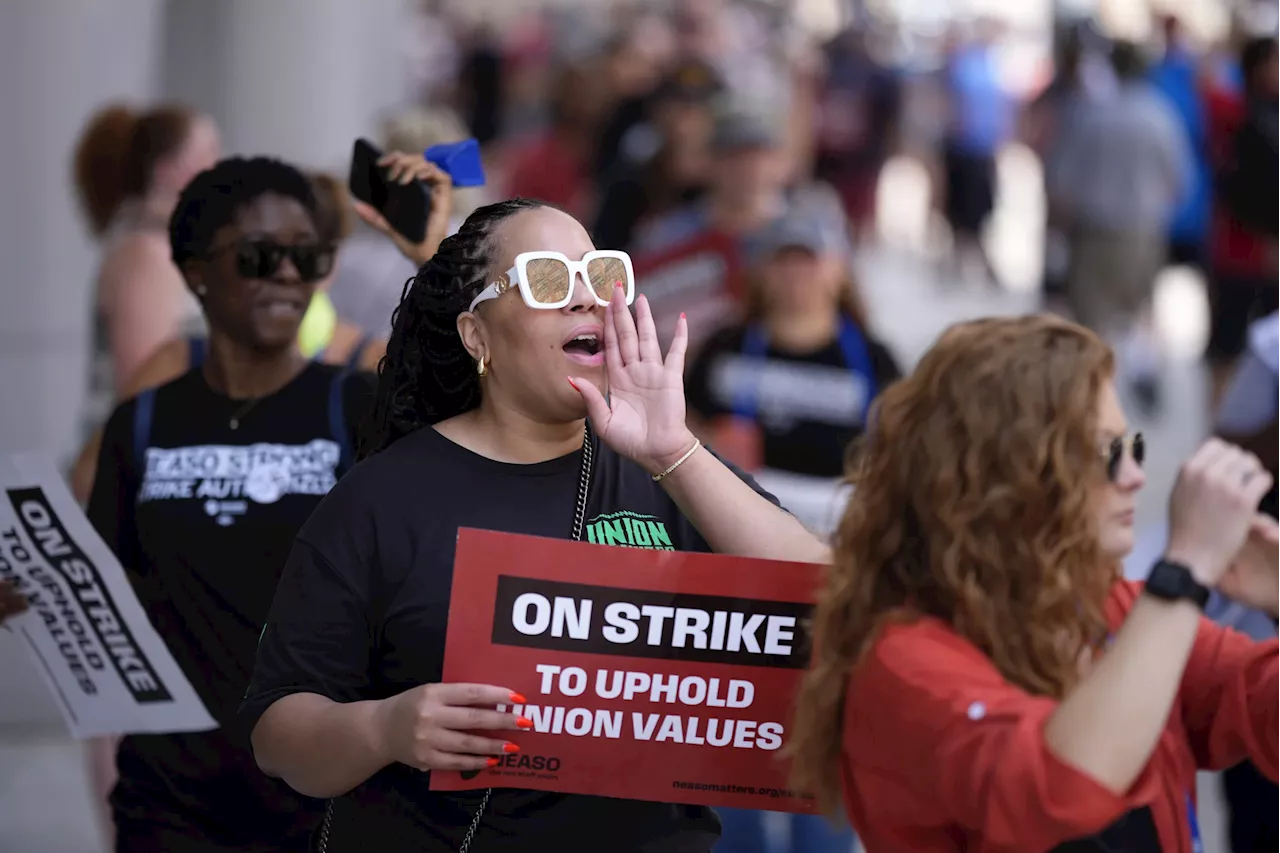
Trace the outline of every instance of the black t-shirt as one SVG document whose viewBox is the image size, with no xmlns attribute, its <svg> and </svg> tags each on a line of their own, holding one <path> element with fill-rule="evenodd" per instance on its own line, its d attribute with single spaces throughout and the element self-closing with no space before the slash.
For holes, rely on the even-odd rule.
<svg viewBox="0 0 1280 853">
<path fill-rule="evenodd" d="M 788 352 L 769 345 L 759 359 L 743 351 L 746 328 L 739 325 L 716 334 L 705 345 L 690 370 L 685 389 L 689 407 L 705 420 L 739 413 L 741 395 L 749 392 L 754 411 L 750 414 L 763 433 L 763 464 L 770 469 L 820 477 L 838 477 L 843 473 L 846 448 L 863 430 L 873 387 L 877 393 L 902 375 L 895 359 L 884 345 L 863 332 L 866 354 L 875 385 L 871 386 L 851 368 L 838 339 L 811 352 Z"/>
<path fill-rule="evenodd" d="M 298 536 L 260 643 L 253 680 L 241 712 L 251 727 L 276 700 L 296 692 L 315 692 L 339 702 L 387 698 L 419 685 L 441 681 L 456 539 L 460 526 L 570 539 L 580 475 L 581 451 L 543 463 L 520 465 L 497 462 L 475 454 L 425 427 L 356 466 L 323 502 Z M 706 853 L 719 835 L 718 820 L 709 808 L 504 789 L 495 791 L 475 840 L 475 849 L 484 853 L 588 850 Z M 331 850 L 428 851 L 456 851 L 484 792 L 444 793 L 429 791 L 429 774 L 395 763 L 335 802 Z M 707 552 L 707 544 L 648 473 L 593 439 L 594 461 L 582 539 L 615 542 L 601 531 L 624 515 L 647 523 L 624 527 L 644 533 L 633 546 Z"/>
<path fill-rule="evenodd" d="M 118 812 L 139 818 L 168 812 L 167 821 L 220 824 L 235 814 L 237 828 L 253 830 L 255 811 L 263 821 L 298 807 L 293 795 L 258 771 L 247 748 L 247 731 L 235 729 L 236 710 L 249 681 L 256 643 L 296 533 L 340 475 L 347 442 L 372 401 L 372 385 L 368 374 L 346 373 L 340 368 L 313 362 L 281 390 L 250 406 L 212 391 L 199 368 L 116 409 L 106 426 L 88 517 L 130 573 L 147 615 L 221 728 L 207 733 L 126 737 L 120 751 L 121 782 L 112 798 Z M 232 431 L 229 420 L 239 414 L 239 428 Z"/>
</svg>

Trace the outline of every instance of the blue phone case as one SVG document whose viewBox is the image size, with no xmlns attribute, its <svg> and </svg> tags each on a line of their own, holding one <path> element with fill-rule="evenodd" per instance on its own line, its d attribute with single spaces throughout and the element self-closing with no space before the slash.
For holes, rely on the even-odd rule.
<svg viewBox="0 0 1280 853">
<path fill-rule="evenodd" d="M 472 138 L 458 142 L 433 145 L 424 151 L 424 158 L 449 174 L 455 187 L 466 187 L 483 186 L 486 181 L 477 140 Z"/>
</svg>

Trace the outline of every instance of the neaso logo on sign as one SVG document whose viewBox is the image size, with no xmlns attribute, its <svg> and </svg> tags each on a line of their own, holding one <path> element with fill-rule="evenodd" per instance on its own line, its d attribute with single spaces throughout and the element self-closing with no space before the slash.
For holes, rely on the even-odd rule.
<svg viewBox="0 0 1280 853">
<path fill-rule="evenodd" d="M 561 761 L 558 757 L 536 756 L 518 754 L 499 757 L 500 767 L 508 771 L 525 771 L 535 774 L 543 773 L 554 774 L 560 769 Z M 470 780 L 478 777 L 482 771 L 476 770 L 461 773 L 462 778 Z"/>
<path fill-rule="evenodd" d="M 674 552 L 618 548 L 466 530 L 460 534 L 452 600 L 467 603 L 451 608 L 444 676 L 446 681 L 479 681 L 508 687 L 530 697 L 529 703 L 510 709 L 532 721 L 532 730 L 512 735 L 523 749 L 494 768 L 472 775 L 433 773 L 432 788 L 446 790 L 501 785 L 629 798 L 808 811 L 810 800 L 786 789 L 786 767 L 777 754 L 785 743 L 793 698 L 809 656 L 802 632 L 812 609 L 808 594 L 817 586 L 817 567 Z M 635 769 L 618 775 L 619 765 Z"/>
</svg>

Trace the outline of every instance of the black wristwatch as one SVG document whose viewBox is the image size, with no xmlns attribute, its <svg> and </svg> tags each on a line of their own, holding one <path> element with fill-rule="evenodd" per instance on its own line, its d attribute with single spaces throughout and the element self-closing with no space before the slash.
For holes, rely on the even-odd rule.
<svg viewBox="0 0 1280 853">
<path fill-rule="evenodd" d="M 1144 591 L 1160 599 L 1173 601 L 1186 599 L 1195 603 L 1203 611 L 1211 596 L 1211 590 L 1198 582 L 1186 566 L 1162 559 L 1153 566 L 1144 586 Z"/>
</svg>

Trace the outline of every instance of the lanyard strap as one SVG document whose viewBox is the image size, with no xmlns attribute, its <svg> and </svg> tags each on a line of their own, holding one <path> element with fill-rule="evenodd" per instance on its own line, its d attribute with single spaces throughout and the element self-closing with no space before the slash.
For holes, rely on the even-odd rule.
<svg viewBox="0 0 1280 853">
<path fill-rule="evenodd" d="M 841 323 L 838 338 L 845 366 L 853 375 L 863 378 L 866 388 L 866 402 L 874 399 L 878 392 L 874 371 L 865 339 L 861 331 L 853 321 L 844 316 Z M 733 415 L 754 422 L 758 416 L 760 375 L 753 377 L 744 375 L 743 387 L 739 389 L 733 408 Z M 768 340 L 762 324 L 749 325 L 745 330 L 741 352 L 745 358 L 755 361 L 764 361 L 768 351 Z"/>
<path fill-rule="evenodd" d="M 1195 804 L 1189 791 L 1186 795 L 1187 815 L 1190 833 L 1192 853 L 1204 853 L 1204 851 Z"/>
</svg>

